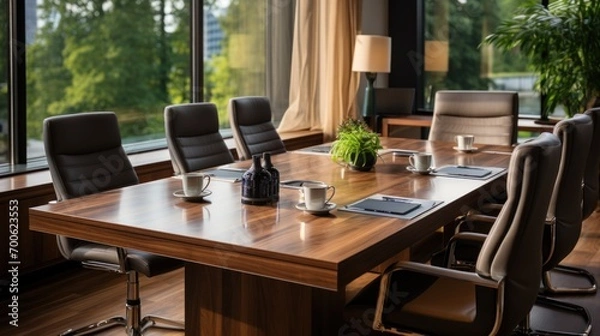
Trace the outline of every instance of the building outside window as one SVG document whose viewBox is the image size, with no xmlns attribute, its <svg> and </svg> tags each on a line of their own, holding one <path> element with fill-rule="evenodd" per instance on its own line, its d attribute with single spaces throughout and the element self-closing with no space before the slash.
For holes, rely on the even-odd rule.
<svg viewBox="0 0 600 336">
<path fill-rule="evenodd" d="M 425 108 L 433 108 L 435 92 L 442 89 L 455 90 L 510 90 L 519 92 L 520 115 L 540 116 L 541 107 L 540 96 L 533 90 L 536 74 L 527 65 L 527 60 L 517 52 L 503 53 L 490 46 L 481 44 L 484 38 L 494 32 L 501 20 L 515 16 L 516 8 L 527 3 L 540 3 L 540 0 L 425 0 L 424 52 L 425 57 L 424 92 Z"/>
</svg>

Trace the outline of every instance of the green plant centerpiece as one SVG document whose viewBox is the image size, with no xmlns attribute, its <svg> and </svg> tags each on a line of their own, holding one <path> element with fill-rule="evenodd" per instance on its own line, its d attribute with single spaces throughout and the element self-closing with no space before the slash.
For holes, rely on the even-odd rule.
<svg viewBox="0 0 600 336">
<path fill-rule="evenodd" d="M 500 24 L 495 33 L 485 38 L 485 42 L 507 52 L 516 48 L 527 57 L 529 65 L 539 74 L 534 89 L 546 97 L 541 116 L 542 120 L 547 119 L 557 105 L 563 105 L 568 116 L 582 112 L 591 106 L 600 92 L 600 0 L 555 0 L 550 3 L 547 8 L 540 4 L 526 4 L 519 8 L 518 15 Z"/>
<path fill-rule="evenodd" d="M 382 148 L 378 134 L 372 131 L 363 121 L 350 118 L 345 120 L 339 125 L 337 137 L 333 143 L 330 152 L 332 160 L 348 165 L 352 169 L 360 171 L 367 171 L 371 170 L 377 161 L 378 154 L 378 150 Z"/>
</svg>

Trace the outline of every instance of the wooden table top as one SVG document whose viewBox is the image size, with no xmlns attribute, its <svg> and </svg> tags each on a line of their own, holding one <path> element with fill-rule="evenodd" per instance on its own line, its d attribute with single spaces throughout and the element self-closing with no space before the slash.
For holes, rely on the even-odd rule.
<svg viewBox="0 0 600 336">
<path fill-rule="evenodd" d="M 465 204 L 472 204 L 488 194 L 484 188 L 503 179 L 504 173 L 485 181 L 417 175 L 407 172 L 408 158 L 383 154 L 372 172 L 355 172 L 336 164 L 327 156 L 289 152 L 272 157 L 273 164 L 280 172 L 281 180 L 296 179 L 322 180 L 337 187 L 333 201 L 340 207 L 376 193 L 381 193 L 404 197 L 441 200 L 443 204 L 411 220 L 365 215 L 337 210 L 324 218 L 311 215 L 295 209 L 300 194 L 297 190 L 281 188 L 279 204 L 268 206 L 245 205 L 240 202 L 240 184 L 213 180 L 208 188 L 212 192 L 205 203 L 192 203 L 173 196 L 173 192 L 181 189 L 181 180 L 173 177 L 53 204 L 44 205 L 30 209 L 30 226 L 32 230 L 69 236 L 111 245 L 133 248 L 189 261 L 336 291 L 351 281 L 450 221 L 454 216 L 469 209 Z M 500 167 L 508 167 L 511 147 L 479 145 L 476 153 L 462 153 L 452 150 L 453 143 L 431 142 L 413 139 L 381 138 L 385 147 L 433 152 L 435 166 L 454 164 Z M 231 166 L 247 168 L 251 161 L 240 161 Z"/>
</svg>

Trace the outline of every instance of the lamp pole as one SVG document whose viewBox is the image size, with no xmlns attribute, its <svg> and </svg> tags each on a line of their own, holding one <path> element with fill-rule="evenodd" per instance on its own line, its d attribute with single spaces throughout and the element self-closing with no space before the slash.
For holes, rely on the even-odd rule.
<svg viewBox="0 0 600 336">
<path fill-rule="evenodd" d="M 367 84 L 365 90 L 365 94 L 363 104 L 362 113 L 363 117 L 370 117 L 370 125 L 371 129 L 375 132 L 377 131 L 376 119 L 374 111 L 375 107 L 374 82 L 378 74 L 374 72 L 366 72 L 365 75 L 367 80 Z"/>
</svg>

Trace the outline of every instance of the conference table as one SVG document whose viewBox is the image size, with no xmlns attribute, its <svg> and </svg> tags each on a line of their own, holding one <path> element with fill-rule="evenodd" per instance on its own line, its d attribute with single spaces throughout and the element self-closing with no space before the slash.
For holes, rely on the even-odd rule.
<svg viewBox="0 0 600 336">
<path fill-rule="evenodd" d="M 454 151 L 452 143 L 396 138 L 381 138 L 384 149 L 374 169 L 369 172 L 354 171 L 332 161 L 328 155 L 308 150 L 289 152 L 271 157 L 273 164 L 280 172 L 281 180 L 319 180 L 336 187 L 336 193 L 332 200 L 338 208 L 323 216 L 316 216 L 297 209 L 299 190 L 281 187 L 279 203 L 265 206 L 241 204 L 241 184 L 213 179 L 208 188 L 212 193 L 201 202 L 188 202 L 172 194 L 181 189 L 181 178 L 173 177 L 29 209 L 31 230 L 146 251 L 186 261 L 185 266 L 185 335 L 338 335 L 351 328 L 343 318 L 347 286 L 360 277 L 392 261 L 413 245 L 438 230 L 457 216 L 485 201 L 492 193 L 503 188 L 506 170 L 484 179 L 473 179 L 414 174 L 407 170 L 408 157 L 395 155 L 389 150 L 398 149 L 433 153 L 434 166 L 459 165 L 505 168 L 509 165 L 511 147 L 482 145 L 473 154 Z M 344 206 L 374 194 L 380 194 L 423 200 L 437 200 L 436 206 L 410 220 L 376 214 L 372 215 L 342 210 Z M 238 161 L 228 166 L 247 169 L 251 161 Z"/>
</svg>

